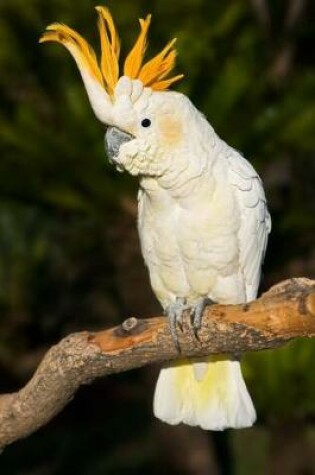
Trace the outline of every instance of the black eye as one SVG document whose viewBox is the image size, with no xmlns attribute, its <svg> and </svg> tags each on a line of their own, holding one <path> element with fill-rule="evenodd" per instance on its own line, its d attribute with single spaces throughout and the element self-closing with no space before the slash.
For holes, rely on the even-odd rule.
<svg viewBox="0 0 315 475">
<path fill-rule="evenodd" d="M 151 120 L 147 118 L 146 118 L 142 120 L 141 125 L 144 127 L 149 127 L 151 124 Z"/>
</svg>

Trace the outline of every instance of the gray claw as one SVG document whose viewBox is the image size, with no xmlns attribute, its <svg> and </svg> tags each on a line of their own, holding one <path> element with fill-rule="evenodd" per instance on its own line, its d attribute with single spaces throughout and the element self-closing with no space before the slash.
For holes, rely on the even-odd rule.
<svg viewBox="0 0 315 475">
<path fill-rule="evenodd" d="M 169 320 L 170 331 L 176 348 L 179 353 L 180 351 L 180 347 L 178 339 L 177 330 L 177 325 L 182 332 L 183 328 L 183 314 L 187 307 L 186 303 L 186 299 L 179 297 L 177 297 L 175 302 L 171 303 L 165 310 L 165 314 Z"/>
<path fill-rule="evenodd" d="M 201 299 L 191 306 L 191 310 L 190 314 L 191 318 L 191 323 L 195 337 L 198 339 L 198 331 L 201 327 L 203 314 L 206 307 L 207 306 L 212 305 L 216 303 L 211 299 L 207 297 Z"/>
</svg>

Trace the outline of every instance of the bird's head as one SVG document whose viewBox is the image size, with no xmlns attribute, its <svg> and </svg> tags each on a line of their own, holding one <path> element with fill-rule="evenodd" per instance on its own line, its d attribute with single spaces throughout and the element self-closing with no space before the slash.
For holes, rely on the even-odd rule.
<svg viewBox="0 0 315 475">
<path fill-rule="evenodd" d="M 169 91 L 155 91 L 143 85 L 141 81 L 137 79 L 132 80 L 126 76 L 122 76 L 119 80 L 115 90 L 114 115 L 112 126 L 107 129 L 105 136 L 105 146 L 110 160 L 115 163 L 118 169 L 126 170 L 133 175 L 160 177 L 177 165 L 174 161 L 174 152 L 180 157 L 180 151 L 185 148 L 185 137 L 189 136 L 188 122 L 184 117 L 188 112 L 190 102 L 184 95 Z"/>
<path fill-rule="evenodd" d="M 109 10 L 104 7 L 97 7 L 101 47 L 101 57 L 99 63 L 93 50 L 83 37 L 75 31 L 63 24 L 52 24 L 46 30 L 40 41 L 43 42 L 52 41 L 60 43 L 66 47 L 77 63 L 92 107 L 99 120 L 106 125 L 105 144 L 109 158 L 121 170 L 126 170 L 133 175 L 160 177 L 174 166 L 172 151 L 176 149 L 177 157 L 183 157 L 189 154 L 185 137 L 192 135 L 191 123 L 186 117 L 196 111 L 187 97 L 182 94 L 167 90 L 171 85 L 183 77 L 183 75 L 168 77 L 175 64 L 176 52 L 174 46 L 176 39 L 171 40 L 156 56 L 144 63 L 144 56 L 147 44 L 147 35 L 151 19 L 150 15 L 140 20 L 140 33 L 134 45 L 126 58 L 121 77 L 119 69 L 120 41 Z M 179 163 L 175 165 L 179 170 Z"/>
</svg>

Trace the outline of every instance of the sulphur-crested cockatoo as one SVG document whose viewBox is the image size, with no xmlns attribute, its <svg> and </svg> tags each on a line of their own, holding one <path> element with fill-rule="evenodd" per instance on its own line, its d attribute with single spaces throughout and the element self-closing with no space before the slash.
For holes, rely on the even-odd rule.
<svg viewBox="0 0 315 475">
<path fill-rule="evenodd" d="M 91 105 L 98 119 L 108 126 L 105 139 L 109 159 L 120 170 L 124 170 L 139 178 L 139 212 L 138 227 L 142 252 L 149 271 L 152 288 L 168 317 L 175 344 L 184 309 L 190 309 L 195 333 L 200 327 L 204 306 L 209 301 L 227 304 L 236 304 L 250 301 L 256 297 L 271 222 L 261 181 L 251 164 L 217 135 L 203 114 L 199 112 L 185 95 L 167 89 L 183 76 L 168 77 L 175 63 L 174 40 L 168 43 L 160 53 L 144 64 L 144 56 L 151 16 L 140 20 L 140 34 L 124 63 L 123 76 L 119 75 L 120 42 L 110 13 L 105 7 L 98 7 L 101 56 L 99 63 L 92 48 L 77 32 L 62 24 L 53 24 L 48 27 L 41 40 L 59 42 L 67 48 L 75 60 L 82 76 Z M 162 369 L 157 382 L 154 399 L 154 412 L 157 417 L 170 424 L 184 423 L 212 430 L 222 430 L 229 427 L 238 428 L 252 426 L 256 416 L 254 407 L 243 380 L 239 361 L 230 355 L 182 362 Z"/>
</svg>

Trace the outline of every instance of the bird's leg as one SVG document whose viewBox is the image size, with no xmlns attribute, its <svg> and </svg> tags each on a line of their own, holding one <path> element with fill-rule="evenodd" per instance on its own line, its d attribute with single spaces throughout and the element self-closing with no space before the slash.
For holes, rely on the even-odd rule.
<svg viewBox="0 0 315 475">
<path fill-rule="evenodd" d="M 217 303 L 208 297 L 204 297 L 199 300 L 195 303 L 190 306 L 191 325 L 192 325 L 195 336 L 198 340 L 198 336 L 197 332 L 201 327 L 203 314 L 205 309 L 208 306 Z"/>
<path fill-rule="evenodd" d="M 165 314 L 169 320 L 170 331 L 175 345 L 179 353 L 180 349 L 178 338 L 177 331 L 177 324 L 182 332 L 183 315 L 184 311 L 189 308 L 186 304 L 186 299 L 181 297 L 177 297 L 175 301 L 165 308 Z"/>
</svg>

